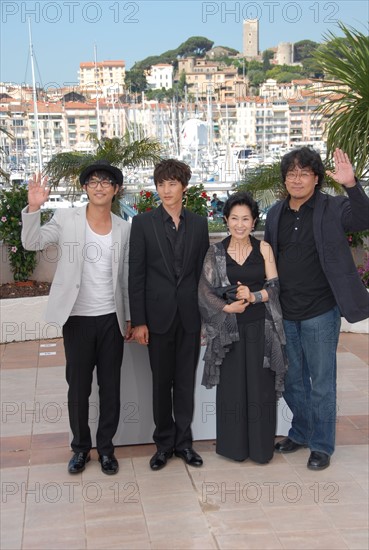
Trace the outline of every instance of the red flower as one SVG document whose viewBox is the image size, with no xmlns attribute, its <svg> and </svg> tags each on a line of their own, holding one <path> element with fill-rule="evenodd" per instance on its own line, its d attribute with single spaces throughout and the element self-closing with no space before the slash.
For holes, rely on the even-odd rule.
<svg viewBox="0 0 369 550">
<path fill-rule="evenodd" d="M 146 194 L 146 198 L 150 198 L 152 194 L 151 192 L 147 191 Z"/>
<path fill-rule="evenodd" d="M 137 204 L 133 204 L 133 208 L 137 210 Z"/>
<path fill-rule="evenodd" d="M 151 207 L 147 207 L 146 210 L 146 211 L 150 211 L 153 209 Z"/>
<path fill-rule="evenodd" d="M 213 212 L 211 210 L 208 215 L 210 216 L 208 217 L 212 217 L 213 216 Z"/>
<path fill-rule="evenodd" d="M 142 196 L 144 192 L 142 189 L 140 192 L 140 196 Z"/>
<path fill-rule="evenodd" d="M 201 195 L 201 197 L 208 199 L 208 197 L 206 193 L 207 192 L 202 192 Z"/>
</svg>

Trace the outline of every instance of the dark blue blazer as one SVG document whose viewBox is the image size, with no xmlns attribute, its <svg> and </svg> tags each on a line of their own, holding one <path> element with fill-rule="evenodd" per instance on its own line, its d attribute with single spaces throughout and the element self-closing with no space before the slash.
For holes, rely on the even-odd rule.
<svg viewBox="0 0 369 550">
<path fill-rule="evenodd" d="M 369 294 L 360 278 L 345 233 L 365 230 L 369 228 L 369 198 L 359 183 L 354 187 L 345 189 L 348 196 L 331 196 L 320 191 L 316 191 L 313 218 L 313 230 L 315 242 L 322 268 L 326 276 L 342 315 L 350 322 L 357 322 L 369 317 Z M 280 201 L 269 210 L 266 221 L 265 240 L 270 243 L 276 258 L 278 257 L 278 226 L 284 202 Z"/>
</svg>

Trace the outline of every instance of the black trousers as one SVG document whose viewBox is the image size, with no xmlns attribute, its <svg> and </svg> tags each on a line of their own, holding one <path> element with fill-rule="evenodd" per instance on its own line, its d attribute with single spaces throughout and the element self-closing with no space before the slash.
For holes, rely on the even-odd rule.
<svg viewBox="0 0 369 550">
<path fill-rule="evenodd" d="M 100 455 L 111 455 L 114 451 L 112 440 L 118 427 L 120 411 L 120 379 L 123 354 L 124 340 L 119 328 L 116 313 L 93 317 L 79 316 L 70 316 L 63 328 L 63 334 L 66 359 L 66 379 L 69 386 L 68 393 L 68 406 L 70 426 L 73 436 L 71 446 L 74 452 L 86 452 L 90 450 L 92 445 L 89 424 L 89 402 L 94 368 L 97 367 L 97 380 L 99 388 L 100 413 L 96 439 L 96 447 Z"/>
<path fill-rule="evenodd" d="M 194 390 L 195 376 L 200 350 L 200 335 L 199 331 L 192 333 L 185 332 L 178 314 L 178 312 L 168 332 L 160 334 L 150 332 L 149 339 L 149 355 L 153 381 L 153 412 L 155 427 L 153 438 L 159 450 L 170 450 L 174 448 L 181 450 L 192 446 L 192 435 L 191 428 L 194 406 Z"/>
<path fill-rule="evenodd" d="M 228 458 L 241 461 L 250 458 L 257 463 L 266 463 L 273 457 L 276 420 L 276 406 L 275 377 L 270 368 L 263 368 L 265 320 L 262 319 L 245 324 L 239 324 L 240 340 L 232 344 L 231 349 L 226 355 L 221 367 L 220 381 L 217 387 L 216 402 L 217 415 L 216 417 L 217 431 L 216 452 Z"/>
</svg>

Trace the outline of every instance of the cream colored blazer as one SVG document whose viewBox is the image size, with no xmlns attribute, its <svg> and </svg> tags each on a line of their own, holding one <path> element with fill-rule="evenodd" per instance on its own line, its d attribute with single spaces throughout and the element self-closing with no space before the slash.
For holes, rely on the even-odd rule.
<svg viewBox="0 0 369 550">
<path fill-rule="evenodd" d="M 85 243 L 86 206 L 75 208 L 57 210 L 49 222 L 41 226 L 41 210 L 28 214 L 28 206 L 22 210 L 22 243 L 25 249 L 33 251 L 42 250 L 47 258 L 45 250 L 49 244 L 57 245 L 57 258 L 50 260 L 58 262 L 51 288 L 45 316 L 46 322 L 54 322 L 62 326 L 67 321 L 77 297 L 81 283 L 83 263 L 83 255 Z M 128 267 L 130 224 L 112 213 L 112 265 L 113 287 L 117 317 L 122 336 L 125 332 L 125 322 L 130 319 L 128 288 Z"/>
</svg>

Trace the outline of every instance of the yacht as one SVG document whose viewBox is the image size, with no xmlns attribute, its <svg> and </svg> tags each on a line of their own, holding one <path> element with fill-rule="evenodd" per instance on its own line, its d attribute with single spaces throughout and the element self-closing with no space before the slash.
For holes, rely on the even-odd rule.
<svg viewBox="0 0 369 550">
<path fill-rule="evenodd" d="M 72 207 L 72 203 L 66 199 L 65 199 L 60 195 L 50 195 L 47 201 L 43 204 L 41 208 L 44 209 L 69 208 Z"/>
<path fill-rule="evenodd" d="M 79 200 L 73 202 L 73 207 L 78 207 L 86 205 L 88 202 L 88 197 L 86 193 L 84 193 L 80 196 Z"/>
</svg>

